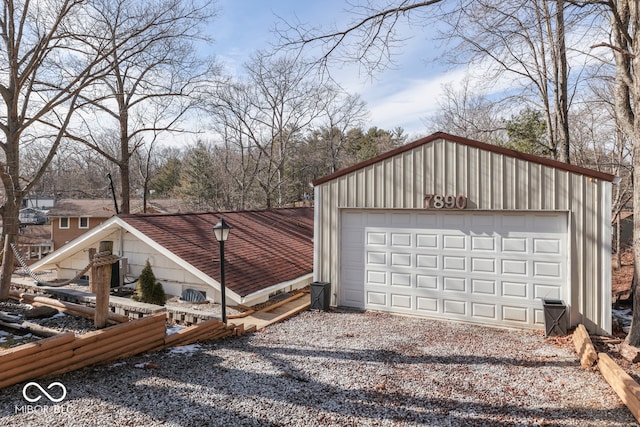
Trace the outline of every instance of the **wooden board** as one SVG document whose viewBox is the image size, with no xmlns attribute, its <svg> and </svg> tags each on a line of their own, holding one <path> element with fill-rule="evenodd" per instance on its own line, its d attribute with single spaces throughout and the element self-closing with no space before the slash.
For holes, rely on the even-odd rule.
<svg viewBox="0 0 640 427">
<path fill-rule="evenodd" d="M 605 353 L 598 353 L 598 368 L 605 379 L 627 407 L 639 423 L 640 421 L 640 385 L 636 382 Z"/>
<path fill-rule="evenodd" d="M 573 340 L 576 351 L 581 363 L 581 366 L 585 369 L 591 368 L 598 359 L 598 355 L 592 342 L 588 332 L 584 326 L 580 323 L 574 332 L 573 336 Z"/>
</svg>

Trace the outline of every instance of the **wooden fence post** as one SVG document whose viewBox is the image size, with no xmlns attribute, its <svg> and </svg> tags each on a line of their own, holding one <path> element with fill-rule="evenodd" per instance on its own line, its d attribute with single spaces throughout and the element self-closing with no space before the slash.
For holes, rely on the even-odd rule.
<svg viewBox="0 0 640 427">
<path fill-rule="evenodd" d="M 109 299 L 111 279 L 111 274 L 112 268 L 111 263 L 99 263 L 95 268 L 94 290 L 96 297 L 96 307 L 94 323 L 97 328 L 102 328 L 106 327 L 108 323 L 109 305 Z M 113 247 L 113 242 L 105 241 L 100 242 L 99 251 L 102 255 L 110 255 Z"/>
<path fill-rule="evenodd" d="M 88 292 L 91 293 L 95 293 L 95 289 L 94 282 L 96 277 L 96 273 L 95 266 L 91 265 L 89 273 L 89 283 Z M 93 262 L 93 259 L 96 253 L 97 252 L 95 248 L 90 248 L 89 251 L 89 262 Z"/>
</svg>

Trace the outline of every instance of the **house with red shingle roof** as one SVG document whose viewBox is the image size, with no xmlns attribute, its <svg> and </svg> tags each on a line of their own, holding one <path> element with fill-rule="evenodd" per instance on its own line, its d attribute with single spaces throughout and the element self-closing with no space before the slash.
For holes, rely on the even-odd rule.
<svg viewBox="0 0 640 427">
<path fill-rule="evenodd" d="M 116 214 L 113 199 L 59 199 L 47 213 L 51 223 L 51 239 L 54 251 L 69 242 L 101 224 Z M 182 211 L 182 201 L 178 199 L 155 199 L 147 202 L 146 212 L 151 213 L 178 213 Z M 141 199 L 131 199 L 131 213 L 138 213 L 143 211 L 143 204 Z"/>
<path fill-rule="evenodd" d="M 188 288 L 203 292 L 209 301 L 220 302 L 220 260 L 219 245 L 213 233 L 213 227 L 222 217 L 232 228 L 225 246 L 225 282 L 227 303 L 251 305 L 266 301 L 270 295 L 303 287 L 313 280 L 313 208 L 283 208 L 255 211 L 205 213 L 119 215 L 108 219 L 97 227 L 78 237 L 31 266 L 32 271 L 55 270 L 59 279 L 71 279 L 88 264 L 89 249 L 98 248 L 101 241 L 113 241 L 113 253 L 127 260 L 121 264 L 121 273 L 127 282 L 135 282 L 148 260 L 157 279 L 169 295 L 180 295 Z"/>
</svg>

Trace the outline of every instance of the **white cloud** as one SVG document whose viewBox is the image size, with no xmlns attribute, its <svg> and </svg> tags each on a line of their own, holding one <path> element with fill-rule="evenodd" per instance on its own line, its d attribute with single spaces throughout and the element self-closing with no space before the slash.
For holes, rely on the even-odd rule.
<svg viewBox="0 0 640 427">
<path fill-rule="evenodd" d="M 370 125 L 389 130 L 399 126 L 404 128 L 408 135 L 425 133 L 424 119 L 437 111 L 439 107 L 438 101 L 443 96 L 444 86 L 450 83 L 462 82 L 466 74 L 466 69 L 458 69 L 442 74 L 437 74 L 430 78 L 416 79 L 404 79 L 382 84 L 363 85 L 356 89 L 367 103 L 371 113 Z"/>
</svg>

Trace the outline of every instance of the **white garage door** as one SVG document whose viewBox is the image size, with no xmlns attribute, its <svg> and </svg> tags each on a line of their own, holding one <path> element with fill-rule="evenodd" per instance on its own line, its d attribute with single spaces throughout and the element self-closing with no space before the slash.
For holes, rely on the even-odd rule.
<svg viewBox="0 0 640 427">
<path fill-rule="evenodd" d="M 539 328 L 544 324 L 541 298 L 568 299 L 569 270 L 567 213 L 419 212 L 367 212 L 346 210 L 342 212 L 341 269 L 339 302 L 342 306 L 404 313 L 497 325 Z"/>
</svg>

